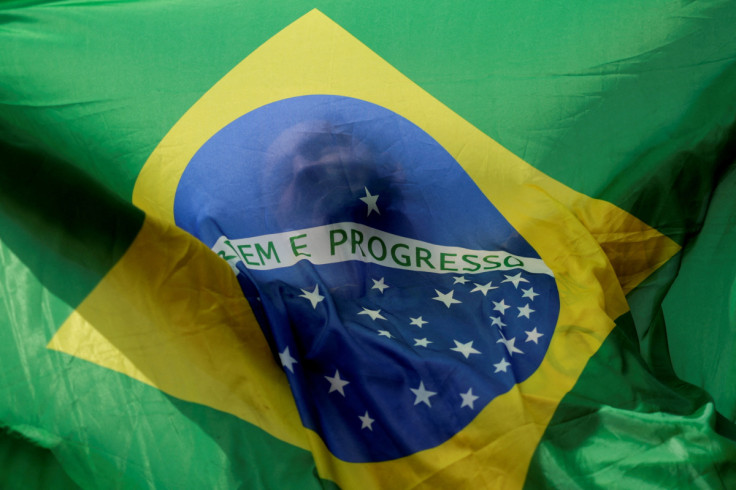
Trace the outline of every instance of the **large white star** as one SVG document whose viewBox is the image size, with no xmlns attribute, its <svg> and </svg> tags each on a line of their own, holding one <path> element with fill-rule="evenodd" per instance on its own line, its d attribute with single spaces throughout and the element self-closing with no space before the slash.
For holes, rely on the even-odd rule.
<svg viewBox="0 0 736 490">
<path fill-rule="evenodd" d="M 453 298 L 454 290 L 450 290 L 450 292 L 444 294 L 435 289 L 435 291 L 438 296 L 431 299 L 433 299 L 442 302 L 449 309 L 452 304 L 462 303 L 462 302 Z"/>
<path fill-rule="evenodd" d="M 345 396 L 344 389 L 343 389 L 345 385 L 349 384 L 349 381 L 344 380 L 340 378 L 339 370 L 336 370 L 334 377 L 324 376 L 326 380 L 330 383 L 330 388 L 328 393 L 332 393 L 334 391 L 338 391 L 343 397 Z"/>
<path fill-rule="evenodd" d="M 492 301 L 494 305 L 494 306 L 493 310 L 498 311 L 503 315 L 504 314 L 506 309 L 510 308 L 510 306 L 506 305 L 504 299 L 503 299 L 499 302 Z"/>
<path fill-rule="evenodd" d="M 471 409 L 474 409 L 474 401 L 478 399 L 478 396 L 474 396 L 470 387 L 466 393 L 460 393 L 462 400 L 461 408 L 467 406 Z"/>
<path fill-rule="evenodd" d="M 496 369 L 495 369 L 494 373 L 503 372 L 507 372 L 507 369 L 511 364 L 504 359 L 506 358 L 502 358 L 502 361 L 498 363 L 493 364 Z"/>
<path fill-rule="evenodd" d="M 433 343 L 432 341 L 429 341 L 426 337 L 422 339 L 414 339 L 415 343 L 414 346 L 428 347 L 428 344 Z"/>
<path fill-rule="evenodd" d="M 366 315 L 370 317 L 374 321 L 378 319 L 386 320 L 387 319 L 380 314 L 381 309 L 374 310 L 370 310 L 364 307 L 363 306 L 363 311 L 359 312 L 358 315 Z"/>
<path fill-rule="evenodd" d="M 529 319 L 530 318 L 530 314 L 536 310 L 531 309 L 528 303 L 523 307 L 516 307 L 519 311 L 519 313 L 518 317 L 525 317 Z"/>
<path fill-rule="evenodd" d="M 544 335 L 544 334 L 540 333 L 537 331 L 537 327 L 536 327 L 531 331 L 526 331 L 524 332 L 528 335 L 527 336 L 526 342 L 533 342 L 538 345 L 538 339 Z"/>
<path fill-rule="evenodd" d="M 414 405 L 418 405 L 420 403 L 424 403 L 428 406 L 431 407 L 430 397 L 436 395 L 437 393 L 426 390 L 422 381 L 417 389 L 409 389 L 414 393 L 416 397 Z"/>
<path fill-rule="evenodd" d="M 361 429 L 366 429 L 366 428 L 372 431 L 372 425 L 375 421 L 374 419 L 370 417 L 368 411 L 366 411 L 364 415 L 358 417 L 361 421 Z"/>
<path fill-rule="evenodd" d="M 410 325 L 414 325 L 420 327 L 418 328 L 422 328 L 423 325 L 429 323 L 422 319 L 422 316 L 420 316 L 416 318 L 410 318 Z"/>
<path fill-rule="evenodd" d="M 389 338 L 389 339 L 393 338 L 393 337 L 389 331 L 383 330 L 379 330 L 378 333 L 379 336 L 383 336 Z"/>
<path fill-rule="evenodd" d="M 282 364 L 282 366 L 286 367 L 289 371 L 293 373 L 293 364 L 299 363 L 290 355 L 289 348 L 287 346 L 283 352 L 279 353 L 279 357 Z"/>
<path fill-rule="evenodd" d="M 502 336 L 497 342 L 498 343 L 503 343 L 505 346 L 511 357 L 512 355 L 513 357 L 513 353 L 518 353 L 523 354 L 523 351 L 522 351 L 516 347 L 515 346 L 515 338 L 507 339 Z"/>
<path fill-rule="evenodd" d="M 481 352 L 472 347 L 473 341 L 470 341 L 464 344 L 454 340 L 456 347 L 449 349 L 463 354 L 466 359 L 469 358 L 470 354 L 479 354 Z"/>
<path fill-rule="evenodd" d="M 316 309 L 317 304 L 324 300 L 324 296 L 319 294 L 319 288 L 316 284 L 312 292 L 302 289 L 301 290 L 304 294 L 298 296 L 306 299 L 310 301 L 314 309 Z"/>
<path fill-rule="evenodd" d="M 477 283 L 473 283 L 475 284 L 475 288 L 470 291 L 471 293 L 476 291 L 481 292 L 485 297 L 487 293 L 487 292 L 492 289 L 497 289 L 497 287 L 492 287 L 492 281 L 484 285 L 481 285 Z"/>
<path fill-rule="evenodd" d="M 452 284 L 464 284 L 468 282 L 468 280 L 463 276 L 455 276 L 454 279 L 454 283 Z"/>
<path fill-rule="evenodd" d="M 501 282 L 510 282 L 514 285 L 515 289 L 518 288 L 519 283 L 522 282 L 529 282 L 529 281 L 521 277 L 521 273 L 520 271 L 517 275 L 513 276 L 508 275 L 504 275 L 505 279 Z"/>
<path fill-rule="evenodd" d="M 374 284 L 371 289 L 377 289 L 382 293 L 383 293 L 385 289 L 389 288 L 391 286 L 386 285 L 384 281 L 384 278 L 382 278 L 379 280 L 372 279 L 372 280 Z"/>
<path fill-rule="evenodd" d="M 536 296 L 539 296 L 539 294 L 534 292 L 533 287 L 528 288 L 530 289 L 525 289 L 521 288 L 524 293 L 521 298 L 529 298 L 532 302 Z"/>
<path fill-rule="evenodd" d="M 496 325 L 499 329 L 507 325 L 501 321 L 501 317 L 500 316 L 498 317 L 490 317 L 492 321 L 492 322 L 491 326 Z"/>
<path fill-rule="evenodd" d="M 377 206 L 376 202 L 379 196 L 380 195 L 371 195 L 367 187 L 363 187 L 366 193 L 366 197 L 361 197 L 360 200 L 364 202 L 367 206 L 367 216 L 369 216 L 372 211 L 376 211 L 376 213 L 380 215 L 380 212 Z"/>
</svg>

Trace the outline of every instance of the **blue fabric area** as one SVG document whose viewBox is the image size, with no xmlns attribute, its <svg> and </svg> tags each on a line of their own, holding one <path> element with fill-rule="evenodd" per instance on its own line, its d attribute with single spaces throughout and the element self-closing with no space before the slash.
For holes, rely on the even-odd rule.
<svg viewBox="0 0 736 490">
<path fill-rule="evenodd" d="M 302 261 L 291 267 L 254 271 L 239 263 L 239 281 L 288 377 L 305 426 L 318 432 L 332 452 L 342 460 L 358 462 L 390 460 L 441 444 L 468 424 L 491 400 L 527 378 L 541 365 L 560 310 L 555 278 L 544 274 L 534 274 L 518 269 L 467 274 L 416 272 L 353 261 L 322 265 Z M 222 236 L 238 239 L 343 222 L 359 223 L 389 233 L 434 244 L 490 251 L 501 250 L 523 257 L 539 258 L 533 249 L 500 214 L 446 150 L 413 123 L 381 107 L 346 97 L 315 95 L 283 100 L 260 108 L 237 119 L 212 137 L 191 160 L 181 179 L 175 201 L 176 222 L 211 247 Z M 362 198 L 377 195 L 374 212 Z"/>
</svg>

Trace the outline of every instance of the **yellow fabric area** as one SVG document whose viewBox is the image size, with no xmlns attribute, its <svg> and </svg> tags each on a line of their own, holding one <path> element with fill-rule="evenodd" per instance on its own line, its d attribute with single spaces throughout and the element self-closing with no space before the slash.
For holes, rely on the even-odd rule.
<svg viewBox="0 0 736 490">
<path fill-rule="evenodd" d="M 128 252 L 62 327 L 48 346 L 118 371 L 156 387 L 173 396 L 231 413 L 290 443 L 313 451 L 320 475 L 348 488 L 397 488 L 450 486 L 455 483 L 513 489 L 522 485 L 530 458 L 561 398 L 571 389 L 588 361 L 614 326 L 613 320 L 628 310 L 624 295 L 679 250 L 672 241 L 615 206 L 577 193 L 533 168 L 447 108 L 318 11 L 314 10 L 281 31 L 224 76 L 184 115 L 154 151 L 139 176 L 133 201 L 149 214 L 144 227 Z M 228 265 L 189 235 L 173 227 L 173 203 L 178 182 L 192 155 L 217 131 L 249 111 L 280 99 L 309 94 L 347 95 L 383 106 L 410 120 L 439 142 L 464 168 L 488 198 L 536 250 L 555 275 L 560 295 L 560 317 L 547 354 L 540 368 L 530 378 L 491 402 L 467 427 L 443 445 L 397 460 L 379 463 L 347 463 L 332 456 L 317 434 L 302 427 L 285 375 L 275 361 Z"/>
<path fill-rule="evenodd" d="M 127 252 L 92 293 L 66 321 L 47 346 L 126 374 L 184 400 L 200 403 L 228 412 L 255 424 L 270 427 L 273 435 L 304 447 L 305 441 L 294 402 L 280 366 L 274 361 L 268 346 L 229 266 L 200 242 L 176 227 L 147 218 L 138 236 Z"/>
</svg>

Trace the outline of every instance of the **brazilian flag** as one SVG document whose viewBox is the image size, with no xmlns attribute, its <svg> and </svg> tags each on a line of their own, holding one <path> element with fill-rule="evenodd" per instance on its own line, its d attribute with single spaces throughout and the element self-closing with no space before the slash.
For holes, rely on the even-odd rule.
<svg viewBox="0 0 736 490">
<path fill-rule="evenodd" d="M 0 488 L 732 488 L 736 487 L 736 7 L 732 2 L 442 2 L 234 1 L 230 0 L 50 1 L 10 0 L 0 10 Z"/>
</svg>

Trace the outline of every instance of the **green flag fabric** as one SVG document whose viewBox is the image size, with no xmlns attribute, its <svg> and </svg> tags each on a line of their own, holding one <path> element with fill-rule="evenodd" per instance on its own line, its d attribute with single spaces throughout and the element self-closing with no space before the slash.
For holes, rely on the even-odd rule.
<svg viewBox="0 0 736 490">
<path fill-rule="evenodd" d="M 731 2 L 463 2 L 236 2 L 228 0 L 56 1 L 11 0 L 0 5 L 0 436 L 0 487 L 20 488 L 735 488 L 736 479 L 736 6 Z"/>
</svg>

